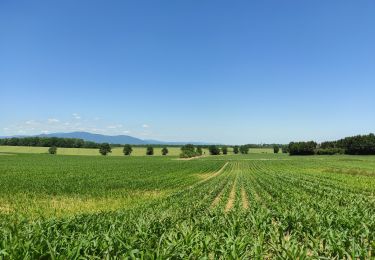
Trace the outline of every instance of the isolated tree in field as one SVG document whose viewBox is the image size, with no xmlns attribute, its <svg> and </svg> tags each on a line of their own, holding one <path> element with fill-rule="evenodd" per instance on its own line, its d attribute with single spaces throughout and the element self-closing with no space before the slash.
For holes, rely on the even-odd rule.
<svg viewBox="0 0 375 260">
<path fill-rule="evenodd" d="M 243 145 L 239 147 L 239 149 L 242 155 L 243 154 L 248 154 L 249 150 L 249 146 L 247 145 Z"/>
<path fill-rule="evenodd" d="M 105 156 L 106 155 L 109 153 L 111 153 L 111 146 L 107 143 L 102 143 L 99 148 L 99 150 L 100 154 Z"/>
<path fill-rule="evenodd" d="M 146 155 L 153 155 L 154 153 L 154 148 L 151 146 L 147 146 L 146 151 Z"/>
<path fill-rule="evenodd" d="M 279 146 L 275 145 L 273 147 L 274 154 L 275 152 L 276 154 L 279 153 Z"/>
<path fill-rule="evenodd" d="M 167 155 L 168 153 L 169 152 L 167 147 L 163 147 L 161 151 L 162 153 L 162 155 Z"/>
<path fill-rule="evenodd" d="M 233 152 L 234 154 L 238 154 L 239 152 L 239 146 L 234 146 L 233 148 Z"/>
<path fill-rule="evenodd" d="M 208 147 L 209 151 L 211 155 L 218 155 L 220 154 L 220 150 L 216 145 L 212 145 Z"/>
<path fill-rule="evenodd" d="M 182 152 L 187 151 L 194 153 L 195 151 L 195 146 L 191 144 L 187 144 L 183 146 L 182 145 L 181 150 Z"/>
<path fill-rule="evenodd" d="M 195 147 L 195 146 L 191 144 L 187 144 L 181 147 L 181 151 L 180 158 L 190 158 L 200 155 L 196 152 Z"/>
<path fill-rule="evenodd" d="M 227 146 L 223 146 L 221 149 L 223 154 L 226 155 L 228 154 L 228 150 Z"/>
<path fill-rule="evenodd" d="M 196 152 L 198 155 L 202 155 L 203 154 L 202 147 L 198 146 L 196 149 Z"/>
<path fill-rule="evenodd" d="M 131 154 L 133 150 L 131 146 L 132 145 L 126 144 L 123 149 L 123 151 L 124 155 L 128 155 L 127 156 L 131 155 Z"/>
<path fill-rule="evenodd" d="M 56 154 L 57 152 L 57 147 L 55 146 L 53 146 L 48 149 L 49 154 Z"/>
</svg>

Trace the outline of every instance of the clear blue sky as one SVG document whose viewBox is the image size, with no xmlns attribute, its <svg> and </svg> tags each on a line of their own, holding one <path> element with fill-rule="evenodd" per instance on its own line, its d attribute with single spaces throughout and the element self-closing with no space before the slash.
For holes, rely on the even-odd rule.
<svg viewBox="0 0 375 260">
<path fill-rule="evenodd" d="M 206 141 L 226 143 L 250 143 L 273 142 L 284 143 L 294 140 L 328 140 L 356 134 L 375 132 L 375 1 L 323 1 L 220 1 L 216 0 L 196 1 L 92 1 L 16 1 L 6 0 L 0 2 L 0 136 L 18 134 L 35 134 L 43 132 L 66 132 L 80 130 L 109 134 L 127 134 L 142 138 L 175 141 Z"/>
</svg>

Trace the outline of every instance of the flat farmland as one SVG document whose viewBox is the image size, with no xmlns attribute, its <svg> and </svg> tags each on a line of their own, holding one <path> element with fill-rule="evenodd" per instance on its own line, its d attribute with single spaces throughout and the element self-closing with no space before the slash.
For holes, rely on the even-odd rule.
<svg viewBox="0 0 375 260">
<path fill-rule="evenodd" d="M 49 147 L 40 147 L 18 146 L 0 146 L 0 153 L 28 153 L 43 154 L 47 154 Z M 85 148 L 58 148 L 57 150 L 58 154 L 63 155 L 84 155 L 91 156 L 95 155 L 95 156 L 99 155 L 99 149 Z M 146 156 L 146 147 L 133 147 L 132 156 Z M 109 155 L 110 156 L 124 156 L 122 147 L 114 147 Z M 168 147 L 169 152 L 168 156 L 177 156 L 181 153 L 180 147 Z M 161 147 L 154 147 L 154 156 L 161 156 Z"/>
<path fill-rule="evenodd" d="M 148 157 L 54 156 L 42 154 L 16 154 L 9 156 L 0 156 L 0 258 L 54 258 L 58 259 L 95 258 L 204 258 L 212 259 L 223 258 L 238 259 L 261 258 L 298 259 L 337 258 L 374 258 L 375 241 L 375 156 L 329 156 L 293 157 L 280 154 L 262 154 L 211 156 L 182 162 L 169 157 Z"/>
<path fill-rule="evenodd" d="M 0 146 L 0 153 L 18 153 L 47 154 L 49 147 L 41 147 L 19 146 Z M 99 155 L 99 149 L 83 148 L 58 148 L 57 152 L 61 155 L 86 155 L 88 156 Z M 132 156 L 146 156 L 146 147 L 133 147 Z M 273 153 L 273 149 L 267 148 L 251 148 L 248 153 Z M 108 154 L 110 156 L 124 156 L 122 147 L 112 147 L 112 153 Z M 167 156 L 178 156 L 181 152 L 180 147 L 168 147 L 169 152 Z M 162 147 L 154 147 L 154 156 L 162 156 L 161 151 Z M 233 149 L 228 147 L 228 153 L 233 155 Z M 208 149 L 203 149 L 204 154 L 209 154 Z"/>
</svg>

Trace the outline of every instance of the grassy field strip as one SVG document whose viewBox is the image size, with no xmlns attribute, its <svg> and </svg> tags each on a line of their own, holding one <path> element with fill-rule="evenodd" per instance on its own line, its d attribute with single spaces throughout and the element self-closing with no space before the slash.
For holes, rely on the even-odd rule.
<svg viewBox="0 0 375 260">
<path fill-rule="evenodd" d="M 202 156 L 197 156 L 189 158 L 175 158 L 171 160 L 174 160 L 187 161 L 199 159 L 204 158 L 210 156 L 208 155 L 200 155 Z"/>
</svg>

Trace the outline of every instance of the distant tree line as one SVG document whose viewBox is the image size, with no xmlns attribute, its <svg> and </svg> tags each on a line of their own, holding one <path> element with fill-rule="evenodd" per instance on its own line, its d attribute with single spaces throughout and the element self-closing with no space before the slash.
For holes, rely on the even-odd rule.
<svg viewBox="0 0 375 260">
<path fill-rule="evenodd" d="M 354 155 L 375 155 L 375 135 L 371 133 L 367 135 L 360 135 L 349 137 L 344 138 L 336 141 L 331 141 L 323 142 L 318 145 L 315 141 L 305 142 L 291 142 L 286 149 L 290 155 L 311 155 L 315 154 L 322 155 L 345 154 Z"/>
<path fill-rule="evenodd" d="M 72 148 L 99 148 L 101 144 L 89 141 L 84 141 L 83 139 L 71 138 L 46 137 L 14 137 L 10 138 L 0 139 L 0 145 L 17 146 L 23 146 L 46 147 L 50 147 L 55 146 L 53 147 Z"/>
<path fill-rule="evenodd" d="M 326 142 L 321 143 L 321 148 L 326 149 L 343 149 L 346 154 L 355 155 L 374 155 L 375 153 L 375 134 L 371 133 L 367 135 L 360 135 L 349 137 L 344 138 L 336 141 Z"/>
<path fill-rule="evenodd" d="M 292 155 L 313 155 L 315 154 L 315 150 L 317 146 L 317 143 L 313 141 L 308 141 L 310 142 L 291 142 L 288 147 L 289 154 Z"/>
</svg>

